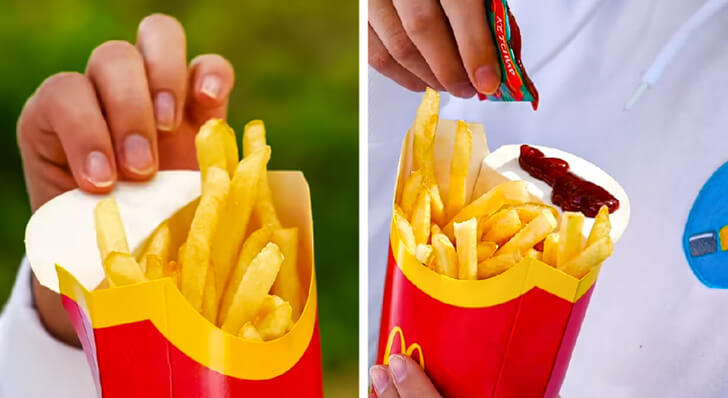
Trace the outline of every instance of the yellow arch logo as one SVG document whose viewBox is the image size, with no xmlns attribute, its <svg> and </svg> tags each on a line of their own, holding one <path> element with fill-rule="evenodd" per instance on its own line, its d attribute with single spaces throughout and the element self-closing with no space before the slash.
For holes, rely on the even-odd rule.
<svg viewBox="0 0 728 398">
<path fill-rule="evenodd" d="M 417 350 L 419 364 L 424 370 L 425 366 L 423 351 L 421 347 L 418 343 L 414 343 L 409 346 L 406 345 L 406 343 L 403 330 L 399 326 L 395 326 L 390 332 L 385 349 L 383 361 L 384 365 L 388 365 L 392 347 L 396 337 L 399 336 L 400 352 L 412 357 L 412 354 Z"/>
</svg>

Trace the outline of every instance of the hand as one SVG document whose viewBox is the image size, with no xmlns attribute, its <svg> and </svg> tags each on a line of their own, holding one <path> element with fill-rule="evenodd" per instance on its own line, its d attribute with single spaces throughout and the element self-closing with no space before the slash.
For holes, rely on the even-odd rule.
<svg viewBox="0 0 728 398">
<path fill-rule="evenodd" d="M 469 98 L 477 93 L 492 94 L 497 89 L 500 82 L 500 70 L 496 50 L 486 17 L 484 0 L 368 0 L 369 26 L 368 32 L 369 64 L 378 71 L 406 88 L 415 91 L 423 91 L 427 85 L 437 90 L 446 90 L 458 97 Z"/>
<path fill-rule="evenodd" d="M 370 370 L 370 374 L 374 391 L 370 394 L 370 398 L 374 397 L 383 398 L 441 398 L 441 396 L 437 391 L 421 367 L 409 357 L 404 355 L 394 354 L 389 359 L 389 366 L 379 365 L 373 366 Z"/>
<path fill-rule="evenodd" d="M 63 72 L 47 78 L 27 101 L 19 118 L 17 130 L 27 189 L 33 211 L 58 194 L 77 187 L 92 193 L 108 193 L 118 179 L 139 181 L 151 178 L 158 169 L 193 169 L 197 167 L 194 143 L 194 137 L 200 125 L 212 117 L 225 118 L 229 94 L 233 86 L 234 73 L 229 61 L 218 55 L 202 55 L 195 58 L 187 66 L 185 33 L 180 23 L 171 16 L 155 14 L 143 19 L 139 25 L 136 45 L 123 41 L 108 41 L 93 50 L 88 61 L 85 73 Z M 63 341 L 77 345 L 78 341 L 58 295 L 40 285 L 34 277 L 33 284 L 35 303 L 41 320 L 51 334 Z"/>
</svg>

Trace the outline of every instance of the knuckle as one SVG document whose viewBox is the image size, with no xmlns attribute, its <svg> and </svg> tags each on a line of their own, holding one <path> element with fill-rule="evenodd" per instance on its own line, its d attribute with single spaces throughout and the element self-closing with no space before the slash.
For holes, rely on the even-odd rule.
<svg viewBox="0 0 728 398">
<path fill-rule="evenodd" d="M 89 62 L 90 67 L 98 62 L 102 62 L 110 60 L 131 59 L 139 58 L 140 56 L 136 47 L 127 41 L 119 40 L 111 40 L 113 41 L 108 41 L 100 45 L 93 50 Z"/>
<path fill-rule="evenodd" d="M 404 33 L 398 34 L 392 37 L 390 45 L 390 52 L 393 57 L 398 60 L 406 62 L 415 60 L 419 54 L 418 51 L 414 45 Z"/>
<path fill-rule="evenodd" d="M 393 66 L 394 60 L 385 51 L 379 50 L 373 50 L 370 48 L 368 59 L 369 64 L 376 70 L 381 72 L 389 70 Z"/>
<path fill-rule="evenodd" d="M 430 30 L 436 17 L 437 19 L 435 12 L 424 7 L 415 9 L 409 17 L 403 20 L 403 26 L 406 32 L 411 36 L 422 36 Z"/>
<path fill-rule="evenodd" d="M 77 72 L 60 72 L 49 77 L 44 80 L 39 87 L 35 95 L 40 98 L 56 98 L 59 93 L 67 92 L 69 90 L 73 87 L 88 83 L 85 76 Z"/>
</svg>

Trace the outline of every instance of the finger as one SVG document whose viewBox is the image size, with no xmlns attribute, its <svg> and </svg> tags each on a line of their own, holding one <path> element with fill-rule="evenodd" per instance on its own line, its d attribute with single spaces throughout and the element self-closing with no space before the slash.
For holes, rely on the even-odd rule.
<svg viewBox="0 0 728 398">
<path fill-rule="evenodd" d="M 376 36 L 388 53 L 403 67 L 433 88 L 440 91 L 444 90 L 444 88 L 437 79 L 427 64 L 425 60 L 407 35 L 404 29 L 391 0 L 369 0 L 369 7 L 370 43 L 371 43 L 372 30 L 376 32 Z M 372 45 L 369 46 L 371 52 Z"/>
<path fill-rule="evenodd" d="M 105 193 L 111 190 L 117 176 L 113 148 L 108 129 L 91 82 L 83 75 L 73 72 L 66 72 L 54 75 L 45 80 L 24 107 L 18 122 L 18 143 L 23 155 L 24 169 L 27 180 L 35 179 L 35 184 L 29 184 L 32 206 L 36 208 L 54 196 L 73 187 L 68 185 L 74 181 L 81 189 L 93 193 Z M 70 170 L 73 180 L 69 182 L 66 167 Z"/>
<path fill-rule="evenodd" d="M 183 27 L 174 17 L 162 14 L 153 14 L 144 18 L 139 25 L 137 36 L 137 46 L 143 58 L 149 87 L 154 103 L 154 111 L 157 129 L 163 131 L 174 131 L 181 123 L 186 94 L 187 71 L 186 58 L 186 39 Z"/>
<path fill-rule="evenodd" d="M 156 172 L 158 164 L 156 130 L 152 109 L 152 105 L 141 55 L 133 45 L 124 41 L 109 41 L 96 48 L 91 54 L 87 67 L 86 74 L 94 85 L 102 105 L 111 134 L 120 171 L 127 179 L 142 180 L 149 178 Z"/>
<path fill-rule="evenodd" d="M 397 83 L 406 88 L 413 91 L 424 91 L 427 84 L 399 64 L 388 52 L 370 25 L 369 25 L 368 42 L 368 62 L 372 67 L 382 74 L 388 77 Z"/>
<path fill-rule="evenodd" d="M 398 398 L 399 396 L 388 371 L 386 366 L 376 365 L 370 369 L 370 377 L 374 391 L 375 391 L 378 398 Z"/>
<path fill-rule="evenodd" d="M 450 22 L 457 44 L 459 52 L 470 80 L 478 92 L 485 94 L 493 94 L 499 86 L 501 78 L 497 52 L 493 40 L 486 18 L 485 3 L 481 0 L 441 0 L 442 6 Z"/>
<path fill-rule="evenodd" d="M 396 354 L 389 357 L 389 371 L 393 380 L 400 397 L 405 398 L 430 398 L 441 397 L 424 371 L 417 363 L 407 356 Z"/>
<path fill-rule="evenodd" d="M 454 38 L 442 9 L 437 0 L 424 0 L 415 2 L 406 0 L 394 0 L 393 3 L 407 34 L 424 58 L 439 82 L 451 93 L 456 96 L 466 98 L 472 97 L 476 93 L 466 73 L 457 50 L 457 46 Z"/>
<path fill-rule="evenodd" d="M 187 100 L 186 110 L 195 123 L 203 123 L 210 118 L 225 118 L 227 110 L 228 98 L 234 84 L 234 70 L 229 61 L 217 54 L 208 54 L 195 57 L 190 63 L 189 82 L 191 92 Z"/>
</svg>

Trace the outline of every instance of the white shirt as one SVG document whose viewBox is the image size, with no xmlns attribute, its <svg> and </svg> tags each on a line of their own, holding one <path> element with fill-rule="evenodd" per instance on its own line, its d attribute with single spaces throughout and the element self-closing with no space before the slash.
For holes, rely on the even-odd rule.
<svg viewBox="0 0 728 398">
<path fill-rule="evenodd" d="M 614 255 L 604 264 L 578 339 L 561 393 L 562 397 L 728 397 L 728 291 L 706 287 L 694 276 L 683 253 L 682 238 L 688 214 L 703 184 L 728 158 L 728 8 L 716 14 L 693 35 L 659 80 L 628 113 L 622 108 L 659 51 L 686 19 L 702 5 L 703 0 L 606 0 L 570 43 L 531 75 L 541 95 L 540 109 L 534 113 L 528 103 L 494 103 L 454 99 L 443 94 L 441 117 L 483 123 L 491 150 L 504 144 L 527 143 L 556 147 L 590 160 L 616 178 L 630 195 L 633 217 L 625 235 L 615 246 Z M 369 120 L 369 338 L 370 362 L 376 354 L 376 348 L 396 164 L 403 135 L 412 122 L 421 94 L 406 92 L 370 69 Z M 522 30 L 524 63 L 527 69 L 548 54 L 594 2 L 513 0 L 509 2 Z M 728 206 L 727 200 L 715 206 Z"/>
</svg>

